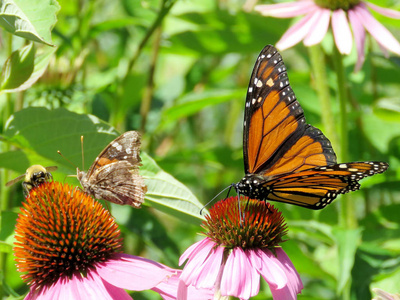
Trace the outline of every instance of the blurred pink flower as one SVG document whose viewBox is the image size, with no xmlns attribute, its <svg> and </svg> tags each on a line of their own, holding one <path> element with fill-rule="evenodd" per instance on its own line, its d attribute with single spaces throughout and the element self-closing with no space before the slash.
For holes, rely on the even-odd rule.
<svg viewBox="0 0 400 300">
<path fill-rule="evenodd" d="M 192 299 L 186 288 L 207 289 L 220 296 L 233 296 L 243 299 L 248 299 L 258 294 L 260 286 L 260 275 L 266 280 L 275 299 L 296 299 L 303 287 L 302 283 L 298 274 L 290 260 L 283 250 L 277 245 L 282 241 L 282 237 L 286 232 L 286 226 L 280 212 L 268 203 L 255 200 L 243 200 L 239 203 L 244 214 L 242 224 L 238 212 L 237 196 L 219 202 L 211 209 L 206 221 L 202 226 L 208 230 L 206 238 L 194 244 L 186 250 L 180 259 L 180 265 L 188 260 L 180 277 L 181 282 L 178 292 L 178 300 Z"/>
<path fill-rule="evenodd" d="M 297 0 L 299 1 L 278 4 L 264 5 L 259 5 L 254 8 L 265 16 L 270 16 L 278 18 L 290 18 L 301 15 L 305 15 L 301 20 L 287 30 L 275 46 L 281 50 L 291 47 L 303 40 L 304 45 L 311 46 L 320 43 L 323 39 L 331 23 L 334 39 L 339 52 L 343 54 L 350 54 L 352 47 L 352 42 L 353 38 L 350 26 L 351 25 L 358 55 L 357 62 L 355 68 L 356 72 L 361 68 L 365 59 L 364 51 L 366 30 L 377 41 L 383 52 L 387 55 L 386 49 L 400 56 L 400 44 L 388 30 L 372 16 L 367 6 L 378 13 L 391 18 L 400 19 L 400 12 L 385 8 L 380 7 L 366 1 L 362 1 L 346 10 L 340 8 L 333 10 L 319 6 L 312 0 Z"/>
</svg>

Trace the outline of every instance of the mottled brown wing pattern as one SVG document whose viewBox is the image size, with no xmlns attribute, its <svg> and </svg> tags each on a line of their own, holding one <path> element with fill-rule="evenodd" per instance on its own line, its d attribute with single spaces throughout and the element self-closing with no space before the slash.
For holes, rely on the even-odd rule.
<svg viewBox="0 0 400 300">
<path fill-rule="evenodd" d="M 118 204 L 123 205 L 128 204 L 137 208 L 144 202 L 144 196 L 147 191 L 147 188 L 144 183 L 144 179 L 139 174 L 138 168 L 126 161 L 118 161 L 96 169 L 92 176 L 89 177 L 89 184 L 92 188 L 92 193 L 95 198 L 102 199 Z"/>
<path fill-rule="evenodd" d="M 84 190 L 95 198 L 105 200 L 122 205 L 127 204 L 137 208 L 143 203 L 145 194 L 147 190 L 143 178 L 139 175 L 140 157 L 140 148 L 141 142 L 139 133 L 135 131 L 130 131 L 123 134 L 110 143 L 100 154 L 87 173 L 77 170 L 77 176 Z"/>
<path fill-rule="evenodd" d="M 130 163 L 135 167 L 138 168 L 140 165 L 141 160 L 140 156 L 141 136 L 139 132 L 135 131 L 129 131 L 124 133 L 111 142 L 99 155 L 94 162 L 87 172 L 89 177 L 96 169 L 114 162 L 122 161 L 126 161 Z"/>
</svg>

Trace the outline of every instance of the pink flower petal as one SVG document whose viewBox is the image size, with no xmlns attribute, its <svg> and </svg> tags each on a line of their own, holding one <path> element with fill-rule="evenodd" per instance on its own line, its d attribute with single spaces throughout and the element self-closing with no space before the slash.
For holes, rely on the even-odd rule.
<svg viewBox="0 0 400 300">
<path fill-rule="evenodd" d="M 212 239 L 206 238 L 202 240 L 198 242 L 197 242 L 189 247 L 181 256 L 179 260 L 179 265 L 181 266 L 184 262 L 185 260 L 189 259 L 189 261 L 192 257 L 196 256 L 197 252 L 202 251 L 204 247 L 211 249 L 215 246 L 215 243 L 210 240 Z"/>
<path fill-rule="evenodd" d="M 105 286 L 103 281 L 96 272 L 90 271 L 84 279 L 80 274 L 74 275 L 70 278 L 62 277 L 58 281 L 48 288 L 43 288 L 40 292 L 34 291 L 29 293 L 25 299 L 30 299 L 50 300 L 54 299 L 65 300 L 73 299 L 76 300 L 99 299 L 123 299 L 121 300 L 132 299 L 124 290 L 116 287 Z M 113 298 L 113 295 L 117 295 L 119 298 Z"/>
<path fill-rule="evenodd" d="M 214 286 L 220 270 L 223 256 L 225 249 L 224 247 L 217 247 L 209 256 L 206 261 L 202 264 L 200 272 L 196 280 L 191 284 L 197 288 L 211 288 Z"/>
<path fill-rule="evenodd" d="M 213 299 L 214 295 L 214 289 L 197 289 L 192 286 L 187 287 L 182 280 L 181 282 L 179 278 L 182 271 L 178 271 L 178 274 L 173 276 L 169 278 L 167 282 L 160 283 L 157 287 L 152 289 L 152 290 L 157 292 L 161 295 L 164 300 L 186 299 L 195 300 L 204 300 Z M 190 295 L 190 298 L 187 296 Z"/>
<path fill-rule="evenodd" d="M 352 9 L 357 15 L 359 20 L 369 33 L 383 46 L 389 50 L 399 55 L 400 55 L 400 44 L 388 30 L 380 23 L 374 18 L 363 3 L 359 4 Z"/>
<path fill-rule="evenodd" d="M 315 11 L 315 12 L 307 14 L 307 15 L 294 25 L 288 29 L 277 43 L 276 47 L 282 50 L 289 48 L 300 42 L 310 31 L 311 27 L 319 16 L 320 9 Z"/>
<path fill-rule="evenodd" d="M 287 285 L 287 277 L 280 263 L 277 258 L 273 255 L 271 251 L 258 249 L 254 250 L 250 257 L 252 264 L 267 282 L 271 289 L 280 289 Z"/>
<path fill-rule="evenodd" d="M 199 249 L 196 254 L 196 255 L 191 258 L 187 263 L 184 268 L 184 269 L 180 278 L 187 286 L 196 284 L 199 277 L 205 265 L 207 265 L 209 259 L 214 260 L 222 260 L 223 251 L 216 250 L 223 247 L 218 247 L 215 249 L 213 245 L 215 243 L 208 243 L 203 245 L 203 249 Z M 220 264 L 214 267 L 219 269 Z M 200 279 L 203 280 L 203 278 Z"/>
<path fill-rule="evenodd" d="M 369 7 L 380 14 L 390 18 L 396 19 L 400 19 L 400 12 L 391 9 L 385 8 L 378 6 L 366 1 L 364 1 Z"/>
<path fill-rule="evenodd" d="M 354 71 L 357 72 L 360 70 L 364 62 L 365 58 L 364 50 L 365 40 L 365 36 L 366 34 L 361 22 L 356 14 L 353 10 L 349 10 L 348 15 L 353 31 L 358 57 L 357 55 L 357 60 Z"/>
<path fill-rule="evenodd" d="M 179 281 L 179 277 L 182 271 L 179 270 L 176 275 L 174 275 L 166 280 L 160 283 L 154 288 L 152 288 L 152 290 L 157 292 L 161 295 L 163 299 L 168 300 L 173 300 L 177 298 L 177 294 Z"/>
<path fill-rule="evenodd" d="M 271 16 L 277 18 L 291 18 L 300 15 L 306 14 L 315 10 L 317 7 L 313 1 L 295 1 L 297 2 L 282 3 L 278 4 L 266 5 L 256 5 L 255 10 L 259 12 L 264 16 Z"/>
<path fill-rule="evenodd" d="M 299 275 L 293 264 L 287 255 L 282 249 L 278 248 L 276 251 L 277 257 L 278 259 L 286 269 L 286 275 L 288 278 L 288 287 L 292 294 L 294 300 L 297 298 L 297 294 L 299 294 L 303 288 L 303 284 L 302 283 Z"/>
<path fill-rule="evenodd" d="M 352 36 L 348 21 L 347 20 L 346 14 L 342 9 L 338 9 L 333 12 L 332 19 L 332 28 L 335 41 L 337 47 L 340 53 L 345 54 L 350 54 L 352 47 Z"/>
<path fill-rule="evenodd" d="M 309 46 L 311 46 L 320 43 L 323 39 L 324 38 L 329 27 L 330 14 L 330 10 L 328 9 L 322 9 L 321 7 L 319 16 L 318 17 L 308 33 L 304 40 L 304 45 Z"/>
<path fill-rule="evenodd" d="M 114 259 L 111 259 L 104 263 L 97 264 L 97 272 L 104 280 L 118 287 L 131 290 L 140 291 L 150 289 L 154 287 L 162 281 L 176 273 L 176 271 L 156 262 L 139 257 L 126 254 L 117 254 Z"/>
<path fill-rule="evenodd" d="M 232 250 L 232 251 L 228 258 L 222 275 L 221 282 L 220 291 L 222 296 L 233 296 L 237 297 L 241 299 L 248 299 L 253 296 L 254 296 L 259 292 L 260 276 L 252 266 L 245 253 L 241 248 L 237 247 Z"/>
</svg>

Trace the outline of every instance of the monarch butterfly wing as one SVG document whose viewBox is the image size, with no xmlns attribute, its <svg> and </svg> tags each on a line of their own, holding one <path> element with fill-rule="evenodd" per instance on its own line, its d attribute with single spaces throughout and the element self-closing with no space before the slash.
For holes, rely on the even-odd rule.
<svg viewBox="0 0 400 300">
<path fill-rule="evenodd" d="M 330 142 L 319 129 L 307 124 L 304 134 L 292 146 L 279 156 L 275 158 L 271 167 L 265 171 L 260 169 L 259 174 L 266 176 L 272 176 L 281 175 L 287 173 L 292 173 L 317 167 L 322 166 L 332 165 L 336 164 L 336 155 L 333 150 Z"/>
<path fill-rule="evenodd" d="M 263 187 L 270 191 L 267 200 L 282 202 L 296 205 L 316 210 L 321 209 L 332 202 L 338 195 L 357 190 L 361 187 L 358 181 L 365 177 L 386 171 L 389 164 L 382 162 L 351 162 L 353 163 L 339 164 L 330 166 L 318 167 L 300 172 L 278 177 L 264 183 Z"/>
<path fill-rule="evenodd" d="M 335 163 L 336 157 L 328 141 L 319 130 L 307 124 L 301 107 L 289 84 L 287 72 L 281 56 L 273 46 L 266 46 L 259 54 L 252 73 L 246 99 L 244 123 L 244 135 L 243 139 L 245 174 L 257 173 L 265 176 L 282 174 Z"/>
</svg>

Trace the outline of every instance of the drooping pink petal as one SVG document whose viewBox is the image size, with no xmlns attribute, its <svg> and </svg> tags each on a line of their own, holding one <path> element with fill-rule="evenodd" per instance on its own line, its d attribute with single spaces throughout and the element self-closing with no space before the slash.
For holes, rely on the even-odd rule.
<svg viewBox="0 0 400 300">
<path fill-rule="evenodd" d="M 110 300 L 114 299 L 105 286 L 103 281 L 98 274 L 94 271 L 89 271 L 85 279 L 80 276 L 81 275 L 74 276 L 70 279 L 66 278 L 66 279 L 60 282 L 59 291 L 59 295 L 53 299 L 65 300 L 70 299 L 78 300 L 91 299 L 106 299 Z M 112 289 L 109 290 L 113 293 L 117 294 L 123 298 L 120 299 L 133 299 L 123 290 L 121 288 L 119 293 Z"/>
<path fill-rule="evenodd" d="M 178 271 L 178 274 L 173 276 L 166 281 L 161 283 L 151 290 L 158 292 L 164 300 L 172 300 L 179 299 L 184 300 L 182 299 L 204 300 L 213 299 L 214 289 L 197 289 L 193 286 L 186 287 L 185 285 L 179 278 L 182 272 L 183 271 Z M 183 289 L 179 294 L 178 292 L 183 288 Z"/>
<path fill-rule="evenodd" d="M 311 27 L 309 32 L 305 38 L 304 41 L 304 45 L 309 46 L 311 46 L 320 43 L 323 39 L 324 38 L 329 27 L 330 15 L 330 10 L 328 9 L 321 8 L 318 17 L 315 21 L 315 22 Z"/>
<path fill-rule="evenodd" d="M 251 281 L 252 285 L 251 286 L 252 290 L 251 291 L 251 295 L 257 295 L 259 291 L 260 286 L 259 281 L 260 283 L 260 274 L 256 269 L 252 267 L 251 257 L 253 254 L 253 250 L 245 250 L 245 253 L 248 261 L 250 265 L 251 270 L 252 270 L 251 274 L 252 278 Z"/>
<path fill-rule="evenodd" d="M 123 300 L 132 299 L 124 290 L 116 287 L 105 286 L 103 281 L 95 271 L 89 271 L 87 277 L 83 277 L 79 274 L 75 274 L 71 278 L 61 277 L 57 282 L 50 286 L 39 291 L 30 292 L 25 299 L 53 300 L 51 299 L 67 300 L 71 299 L 78 300 L 97 299 L 121 299 Z M 114 298 L 113 295 L 119 296 Z"/>
<path fill-rule="evenodd" d="M 180 278 L 187 286 L 192 285 L 195 281 L 196 283 L 203 269 L 203 265 L 207 265 L 207 259 L 218 260 L 220 259 L 215 256 L 221 256 L 221 261 L 222 259 L 223 252 L 218 251 L 209 243 L 203 245 L 203 249 L 199 249 L 195 255 L 187 262 Z M 215 266 L 216 268 L 219 266 Z"/>
<path fill-rule="evenodd" d="M 352 36 L 348 21 L 345 12 L 341 9 L 333 11 L 332 18 L 332 29 L 336 45 L 340 53 L 345 54 L 350 54 L 352 47 Z"/>
<path fill-rule="evenodd" d="M 237 297 L 241 299 L 248 299 L 251 297 L 256 295 L 259 291 L 260 277 L 256 270 L 252 268 L 250 263 L 246 255 L 242 249 L 236 246 L 228 257 L 226 263 L 222 276 L 221 281 L 220 291 L 222 296 L 233 296 Z"/>
<path fill-rule="evenodd" d="M 311 27 L 314 23 L 317 18 L 318 18 L 320 10 L 317 10 L 308 14 L 298 22 L 287 30 L 278 42 L 277 41 L 276 47 L 281 50 L 289 48 L 300 42 L 310 31 Z"/>
<path fill-rule="evenodd" d="M 314 2 L 306 0 L 307 1 L 300 1 L 284 3 L 277 4 L 263 5 L 257 5 L 254 9 L 259 12 L 264 16 L 271 16 L 277 18 L 291 18 L 300 15 L 306 14 L 315 10 L 317 6 L 316 6 Z"/>
<path fill-rule="evenodd" d="M 206 238 L 192 245 L 187 249 L 185 251 L 181 256 L 179 260 L 179 265 L 181 266 L 184 262 L 184 261 L 188 259 L 190 260 L 191 257 L 195 257 L 199 251 L 204 251 L 204 248 L 207 248 L 212 249 L 215 245 L 215 243 L 208 238 Z"/>
<path fill-rule="evenodd" d="M 103 281 L 104 286 L 110 296 L 110 299 L 127 300 L 132 300 L 132 297 L 123 289 L 115 286 L 105 281 Z M 67 299 L 71 299 L 73 298 L 69 298 Z"/>
<path fill-rule="evenodd" d="M 272 290 L 273 288 L 280 289 L 287 285 L 287 277 L 279 262 L 272 252 L 268 250 L 257 249 L 252 252 L 250 256 L 251 263 L 254 268 L 258 271 L 267 282 Z"/>
<path fill-rule="evenodd" d="M 209 256 L 201 267 L 201 270 L 196 280 L 191 284 L 197 288 L 212 288 L 215 284 L 221 266 L 223 255 L 225 248 L 223 247 L 219 247 L 212 249 L 213 253 Z"/>
<path fill-rule="evenodd" d="M 390 32 L 380 23 L 374 18 L 362 2 L 351 9 L 357 14 L 357 15 L 362 24 L 369 33 L 383 46 L 389 50 L 399 55 L 400 55 L 400 44 Z"/>
<path fill-rule="evenodd" d="M 381 7 L 366 1 L 364 1 L 369 7 L 380 14 L 390 18 L 396 19 L 400 19 L 400 12 L 390 9 Z"/>
<path fill-rule="evenodd" d="M 303 285 L 299 275 L 293 264 L 285 252 L 280 248 L 279 247 L 276 251 L 277 257 L 278 259 L 282 264 L 286 270 L 286 275 L 288 279 L 288 287 L 291 292 L 293 299 L 297 299 L 297 294 L 299 294 L 303 288 Z"/>
<path fill-rule="evenodd" d="M 365 38 L 366 34 L 361 22 L 356 14 L 353 10 L 349 10 L 348 12 L 348 16 L 352 27 L 357 51 L 357 60 L 354 71 L 357 72 L 360 70 L 364 62 L 365 58 L 364 48 L 365 42 Z"/>
<path fill-rule="evenodd" d="M 126 254 L 118 254 L 113 258 L 104 263 L 99 263 L 96 269 L 98 274 L 106 281 L 118 287 L 131 290 L 140 291 L 150 289 L 154 287 L 162 281 L 176 273 L 176 271 L 159 263 L 150 260 L 135 256 Z"/>
</svg>

